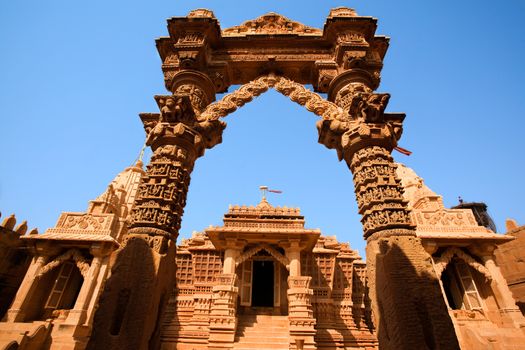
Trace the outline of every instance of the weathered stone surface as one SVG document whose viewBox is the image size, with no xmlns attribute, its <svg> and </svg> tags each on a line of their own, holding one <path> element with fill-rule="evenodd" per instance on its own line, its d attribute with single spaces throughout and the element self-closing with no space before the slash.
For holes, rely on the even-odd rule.
<svg viewBox="0 0 525 350">
<path fill-rule="evenodd" d="M 63 212 L 55 227 L 42 234 L 23 235 L 28 225 L 15 226 L 14 218 L 7 218 L 0 228 L 0 258 L 14 247 L 28 249 L 33 257 L 28 267 L 11 261 L 0 268 L 0 274 L 11 273 L 11 264 L 20 268 L 8 283 L 12 291 L 18 289 L 4 319 L 0 324 L 0 347 L 10 349 L 66 348 L 71 349 L 201 349 L 264 348 L 309 349 L 321 348 L 398 349 L 518 348 L 525 343 L 522 329 L 525 323 L 494 259 L 494 248 L 509 239 L 491 232 L 490 225 L 480 224 L 468 206 L 446 209 L 439 195 L 434 194 L 412 171 L 394 162 L 390 154 L 401 137 L 404 114 L 385 112 L 391 94 L 376 92 L 389 38 L 375 35 L 377 19 L 359 16 L 352 8 L 332 8 L 323 29 L 309 27 L 273 12 L 223 30 L 211 10 L 201 9 L 168 20 L 168 36 L 156 40 L 166 87 L 172 94 L 155 96 L 160 113 L 141 113 L 147 144 L 154 151 L 145 173 L 140 162 L 122 172 L 84 213 Z M 347 244 L 338 243 L 334 237 L 322 237 L 319 230 L 306 229 L 298 208 L 274 207 L 264 199 L 256 207 L 233 206 L 225 216 L 223 227 L 212 227 L 175 247 L 195 161 L 222 140 L 225 116 L 272 88 L 321 118 L 317 124 L 320 143 L 335 151 L 350 169 L 367 247 L 368 266 Z M 283 326 L 279 332 L 254 339 L 253 327 L 245 322 L 255 322 L 269 333 L 272 321 Z M 242 86 L 215 103 L 215 95 L 237 84 Z M 505 271 L 512 269 L 513 261 L 503 264 Z M 311 83 L 315 92 L 304 88 Z M 327 100 L 316 92 L 329 94 Z M 1 305 L 5 310 L 10 300 Z"/>
<path fill-rule="evenodd" d="M 515 239 L 499 245 L 495 252 L 496 261 L 501 270 L 503 276 L 507 282 L 510 289 L 522 313 L 525 313 L 525 225 L 518 225 L 513 219 L 508 219 L 506 223 L 506 236 L 514 237 Z"/>
</svg>

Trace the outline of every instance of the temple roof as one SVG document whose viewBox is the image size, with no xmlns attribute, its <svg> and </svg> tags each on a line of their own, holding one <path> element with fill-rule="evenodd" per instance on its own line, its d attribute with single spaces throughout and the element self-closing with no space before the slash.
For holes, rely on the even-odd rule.
<svg viewBox="0 0 525 350">
<path fill-rule="evenodd" d="M 271 205 L 264 197 L 257 206 L 250 205 L 250 206 L 243 205 L 241 206 L 238 205 L 230 206 L 228 211 L 225 217 L 232 218 L 253 217 L 264 218 L 270 216 L 283 219 L 287 218 L 294 219 L 304 219 L 304 217 L 300 215 L 300 208 L 295 208 L 284 206 L 283 207 Z"/>
<path fill-rule="evenodd" d="M 471 243 L 475 240 L 484 241 L 505 241 L 511 239 L 500 234 L 494 232 L 485 227 L 478 224 L 471 209 L 446 208 L 443 203 L 442 197 L 434 192 L 425 184 L 423 179 L 416 174 L 414 170 L 398 162 L 397 167 L 397 174 L 400 179 L 404 189 L 403 197 L 408 201 L 408 205 L 411 210 L 411 216 L 412 222 L 416 224 L 416 233 L 418 237 L 425 239 L 437 241 L 462 243 L 463 242 Z"/>
<path fill-rule="evenodd" d="M 247 242 L 256 242 L 277 243 L 290 240 L 298 240 L 311 249 L 314 245 L 321 233 L 319 229 L 308 229 L 304 227 L 305 222 L 299 208 L 290 208 L 285 206 L 281 207 L 272 205 L 264 198 L 255 206 L 238 205 L 230 206 L 228 211 L 223 218 L 224 225 L 206 228 L 205 232 L 217 248 L 221 247 L 225 244 L 226 240 L 241 240 Z"/>
</svg>

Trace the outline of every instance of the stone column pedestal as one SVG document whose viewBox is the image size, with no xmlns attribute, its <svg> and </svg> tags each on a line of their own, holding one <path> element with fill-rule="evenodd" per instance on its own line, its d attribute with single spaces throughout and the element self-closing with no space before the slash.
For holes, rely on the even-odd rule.
<svg viewBox="0 0 525 350">
<path fill-rule="evenodd" d="M 290 349 L 316 349 L 314 337 L 316 332 L 315 327 L 316 322 L 313 316 L 312 303 L 313 291 L 310 287 L 311 280 L 310 276 L 292 276 L 288 278 L 288 289 L 287 293 L 289 309 L 289 317 Z"/>
<path fill-rule="evenodd" d="M 217 284 L 213 288 L 213 297 L 210 315 L 210 334 L 209 338 L 208 349 L 232 349 L 233 347 L 237 323 L 236 312 L 236 306 L 238 291 L 238 287 L 235 286 L 236 282 L 236 274 L 222 274 L 217 277 Z"/>
</svg>

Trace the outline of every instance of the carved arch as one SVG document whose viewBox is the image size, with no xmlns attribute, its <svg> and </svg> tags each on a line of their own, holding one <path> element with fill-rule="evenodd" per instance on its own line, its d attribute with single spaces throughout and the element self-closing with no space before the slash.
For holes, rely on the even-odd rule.
<svg viewBox="0 0 525 350">
<path fill-rule="evenodd" d="M 439 258 L 435 259 L 435 268 L 437 276 L 440 280 L 443 272 L 451 261 L 454 256 L 455 256 L 461 259 L 470 266 L 485 276 L 487 279 L 492 280 L 492 277 L 489 271 L 486 267 L 479 263 L 472 257 L 460 249 L 456 247 L 451 247 L 444 251 Z"/>
<path fill-rule="evenodd" d="M 68 260 L 74 260 L 75 264 L 84 278 L 86 278 L 90 265 L 78 249 L 70 249 L 46 264 L 39 272 L 38 277 L 42 276 L 48 272 L 59 266 L 63 263 Z"/>
<path fill-rule="evenodd" d="M 238 266 L 259 252 L 259 251 L 264 250 L 270 254 L 274 258 L 284 266 L 289 271 L 289 259 L 278 251 L 269 245 L 264 243 L 263 243 L 249 249 L 240 256 L 235 265 Z"/>
<path fill-rule="evenodd" d="M 224 96 L 221 100 L 211 104 L 202 112 L 200 119 L 205 120 L 216 120 L 225 117 L 236 110 L 271 88 L 288 97 L 293 101 L 303 106 L 309 111 L 321 117 L 326 120 L 336 120 L 345 121 L 349 120 L 348 113 L 333 103 L 325 99 L 318 94 L 309 90 L 302 85 L 291 80 L 283 77 L 272 75 L 266 75 L 258 78 L 242 86 L 233 92 Z"/>
</svg>

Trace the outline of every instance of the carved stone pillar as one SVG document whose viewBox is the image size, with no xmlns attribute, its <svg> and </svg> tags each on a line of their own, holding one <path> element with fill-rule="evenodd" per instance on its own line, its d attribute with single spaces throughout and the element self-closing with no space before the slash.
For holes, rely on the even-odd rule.
<svg viewBox="0 0 525 350">
<path fill-rule="evenodd" d="M 507 282 L 501 273 L 500 269 L 496 264 L 494 260 L 494 249 L 497 248 L 493 245 L 488 245 L 477 249 L 473 249 L 476 254 L 480 256 L 485 266 L 489 271 L 492 277 L 491 286 L 496 296 L 502 317 L 505 321 L 513 325 L 518 328 L 521 328 L 525 326 L 525 319 L 519 308 L 516 304 L 515 300 L 508 286 Z"/>
<path fill-rule="evenodd" d="M 316 322 L 313 316 L 312 303 L 313 291 L 310 287 L 311 280 L 311 276 L 288 276 L 288 288 L 287 295 L 288 299 L 289 317 L 290 349 L 302 350 L 303 349 L 316 349 L 314 337 L 316 332 L 315 327 Z"/>
<path fill-rule="evenodd" d="M 301 253 L 301 249 L 299 245 L 299 242 L 290 240 L 290 247 L 286 249 L 286 254 L 290 262 L 289 265 L 289 275 L 290 277 L 294 277 L 301 276 L 301 262 L 300 257 Z"/>
<path fill-rule="evenodd" d="M 210 335 L 208 343 L 208 349 L 233 349 L 237 322 L 236 315 L 236 307 L 238 291 L 238 287 L 235 286 L 236 282 L 236 274 L 222 274 L 217 277 L 217 284 L 213 288 L 213 297 L 210 315 Z"/>
<path fill-rule="evenodd" d="M 226 246 L 224 254 L 223 274 L 235 274 L 236 264 L 237 258 L 239 257 L 243 243 L 238 243 L 237 240 L 229 240 L 226 242 Z"/>
<path fill-rule="evenodd" d="M 99 281 L 99 274 L 101 270 L 101 266 L 105 262 L 106 258 L 111 251 L 108 247 L 97 246 L 90 248 L 93 258 L 91 264 L 78 295 L 74 307 L 69 313 L 65 323 L 69 325 L 81 325 L 86 323 L 89 305 L 92 304 L 92 299 L 97 297 L 94 293 L 95 290 Z"/>
<path fill-rule="evenodd" d="M 130 348 L 145 349 L 155 347 L 158 337 L 161 312 L 172 291 L 175 277 L 175 245 L 185 205 L 190 178 L 196 159 L 204 154 L 205 149 L 220 143 L 225 124 L 221 121 L 202 121 L 199 117 L 201 110 L 214 100 L 214 90 L 206 76 L 195 71 L 184 71 L 176 75 L 172 85 L 175 94 L 168 96 L 155 96 L 161 114 L 140 114 L 148 135 L 146 142 L 152 148 L 153 154 L 141 182 L 131 215 L 129 229 L 118 252 L 95 318 L 94 331 L 89 345 L 90 349 L 107 348 Z"/>
<path fill-rule="evenodd" d="M 24 310 L 37 287 L 38 281 L 38 275 L 43 266 L 46 264 L 47 256 L 41 255 L 36 255 L 33 259 L 18 290 L 11 306 L 6 315 L 7 317 L 7 322 L 23 322 L 25 315 L 25 310 Z"/>
<path fill-rule="evenodd" d="M 437 278 L 430 262 L 430 256 L 423 248 L 410 221 L 408 205 L 402 198 L 403 189 L 396 173 L 396 166 L 390 154 L 401 135 L 404 115 L 384 113 L 390 95 L 373 93 L 368 82 L 361 77 L 350 72 L 335 78 L 330 87 L 329 98 L 346 112 L 340 119 L 321 120 L 318 124 L 319 142 L 330 148 L 335 148 L 340 159 L 344 159 L 353 174 L 354 186 L 364 234 L 367 241 L 367 268 L 368 280 L 379 341 L 383 349 L 459 349 L 457 338 L 443 299 Z"/>
</svg>

